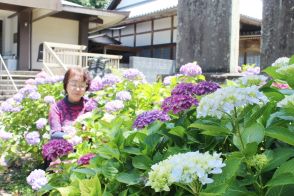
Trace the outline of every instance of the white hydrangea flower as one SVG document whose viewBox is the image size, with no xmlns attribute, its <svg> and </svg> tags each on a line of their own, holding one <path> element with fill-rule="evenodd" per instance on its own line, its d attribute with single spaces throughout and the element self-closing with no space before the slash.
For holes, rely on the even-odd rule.
<svg viewBox="0 0 294 196">
<path fill-rule="evenodd" d="M 236 83 L 241 86 L 245 87 L 254 86 L 254 85 L 257 86 L 263 85 L 265 84 L 267 79 L 269 79 L 265 76 L 261 75 L 249 75 L 247 76 L 241 77 L 235 80 Z"/>
<path fill-rule="evenodd" d="M 201 99 L 197 108 L 197 117 L 204 117 L 209 116 L 216 117 L 220 119 L 226 114 L 231 114 L 235 107 L 243 107 L 249 104 L 251 105 L 256 104 L 264 104 L 268 102 L 268 98 L 261 92 L 259 91 L 257 86 L 252 86 L 244 88 L 232 87 L 228 87 L 219 89 L 213 93 L 206 96 Z"/>
<path fill-rule="evenodd" d="M 287 57 L 281 57 L 277 59 L 272 65 L 273 66 L 281 67 L 285 66 L 289 64 L 289 60 L 291 60 Z"/>
<path fill-rule="evenodd" d="M 294 94 L 293 94 L 289 96 L 286 96 L 284 99 L 277 103 L 278 108 L 279 107 L 292 108 L 294 107 Z"/>
<path fill-rule="evenodd" d="M 213 180 L 207 176 L 210 174 L 218 174 L 222 172 L 221 168 L 226 165 L 222 162 L 221 154 L 213 153 L 213 156 L 207 152 L 206 153 L 202 153 L 198 152 L 190 152 L 178 154 L 171 156 L 164 160 L 154 165 L 152 165 L 151 170 L 148 174 L 148 180 L 145 186 L 151 186 L 156 192 L 163 191 L 170 191 L 169 187 L 174 183 L 188 184 L 196 180 L 198 180 L 202 185 L 208 184 L 213 182 Z"/>
<path fill-rule="evenodd" d="M 28 184 L 31 185 L 33 190 L 39 190 L 40 188 L 48 183 L 48 179 L 46 178 L 45 171 L 44 171 L 40 169 L 35 169 L 35 170 L 30 173 L 30 174 L 26 179 Z"/>
</svg>

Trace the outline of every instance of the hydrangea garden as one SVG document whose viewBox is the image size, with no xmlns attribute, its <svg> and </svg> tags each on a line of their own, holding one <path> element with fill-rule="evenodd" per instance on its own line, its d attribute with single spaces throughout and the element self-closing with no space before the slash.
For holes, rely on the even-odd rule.
<svg viewBox="0 0 294 196">
<path fill-rule="evenodd" d="M 20 161 L 22 172 L 29 172 L 26 181 L 33 195 L 91 195 L 95 196 L 110 195 L 180 195 L 284 195 L 291 194 L 294 189 L 294 125 L 294 56 L 290 58 L 279 58 L 270 66 L 262 71 L 263 75 L 255 75 L 260 71 L 253 67 L 243 68 L 244 77 L 221 84 L 205 80 L 200 67 L 195 61 L 182 66 L 178 75 L 166 77 L 163 82 L 147 83 L 142 73 L 135 69 L 129 69 L 122 72 L 94 78 L 86 96 L 92 100 L 87 106 L 87 113 L 79 117 L 73 126 L 63 127 L 63 131 L 68 134 L 63 139 L 50 139 L 50 128 L 47 121 L 49 106 L 64 97 L 62 77 L 49 77 L 42 72 L 33 80 L 28 80 L 27 85 L 16 94 L 1 105 L 0 116 L 0 169 L 2 173 Z"/>
</svg>

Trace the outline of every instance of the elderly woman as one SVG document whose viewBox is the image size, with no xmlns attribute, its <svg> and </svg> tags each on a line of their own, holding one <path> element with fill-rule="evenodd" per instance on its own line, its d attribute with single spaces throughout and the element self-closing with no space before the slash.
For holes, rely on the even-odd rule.
<svg viewBox="0 0 294 196">
<path fill-rule="evenodd" d="M 49 114 L 49 122 L 51 129 L 51 139 L 63 138 L 64 132 L 63 127 L 71 125 L 79 116 L 79 115 L 83 114 L 87 112 L 86 105 L 90 100 L 83 97 L 85 93 L 89 88 L 90 82 L 90 78 L 87 71 L 83 70 L 84 69 L 78 67 L 74 67 L 69 69 L 65 74 L 63 82 L 64 89 L 66 94 L 65 98 L 56 103 L 51 106 Z"/>
</svg>

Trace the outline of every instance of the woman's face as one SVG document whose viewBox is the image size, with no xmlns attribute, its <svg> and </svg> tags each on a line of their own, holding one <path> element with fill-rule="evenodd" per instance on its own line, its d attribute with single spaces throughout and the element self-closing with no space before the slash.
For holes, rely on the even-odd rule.
<svg viewBox="0 0 294 196">
<path fill-rule="evenodd" d="M 87 86 L 86 82 L 83 79 L 83 75 L 74 73 L 69 79 L 66 90 L 67 90 L 68 96 L 69 101 L 72 102 L 76 102 L 80 101 L 80 99 L 84 96 Z"/>
</svg>

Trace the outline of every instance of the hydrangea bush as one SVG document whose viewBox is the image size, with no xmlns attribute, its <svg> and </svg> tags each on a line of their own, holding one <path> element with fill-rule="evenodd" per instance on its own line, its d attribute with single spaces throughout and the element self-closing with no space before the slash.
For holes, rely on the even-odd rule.
<svg viewBox="0 0 294 196">
<path fill-rule="evenodd" d="M 28 157 L 23 165 L 32 172 L 26 182 L 40 195 L 103 195 L 183 195 L 273 195 L 278 192 L 286 195 L 293 190 L 293 147 L 294 143 L 293 126 L 293 79 L 277 69 L 294 64 L 294 56 L 286 61 L 279 62 L 262 71 L 271 77 L 266 78 L 260 75 L 252 75 L 222 85 L 204 80 L 200 66 L 196 63 L 188 63 L 180 68 L 181 74 L 171 76 L 163 81 L 151 84 L 144 81 L 144 76 L 137 70 L 130 70 L 123 73 L 106 75 L 102 78 L 95 78 L 90 91 L 86 96 L 95 100 L 88 105 L 89 111 L 77 119 L 73 126 L 62 128 L 67 134 L 62 140 L 49 140 L 49 127 L 47 121 L 49 105 L 63 98 L 62 85 L 55 79 L 43 78 L 28 81 L 27 86 L 1 106 L 0 143 L 1 167 L 5 169 L 15 157 Z M 276 83 L 288 85 L 288 88 L 280 88 Z M 47 167 L 45 172 L 36 169 L 44 168 L 45 162 Z"/>
</svg>

